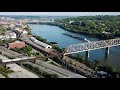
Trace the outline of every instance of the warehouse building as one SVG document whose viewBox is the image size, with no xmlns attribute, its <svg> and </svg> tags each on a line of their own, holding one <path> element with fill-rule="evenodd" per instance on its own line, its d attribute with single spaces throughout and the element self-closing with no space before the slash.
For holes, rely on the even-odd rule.
<svg viewBox="0 0 120 90">
<path fill-rule="evenodd" d="M 33 37 L 29 38 L 35 43 L 40 46 L 47 49 L 50 48 L 52 48 L 52 46 L 42 42 Z"/>
<path fill-rule="evenodd" d="M 11 49 L 17 48 L 21 48 L 25 47 L 25 42 L 15 41 L 17 42 L 10 43 L 8 44 L 8 48 L 13 48 Z"/>
</svg>

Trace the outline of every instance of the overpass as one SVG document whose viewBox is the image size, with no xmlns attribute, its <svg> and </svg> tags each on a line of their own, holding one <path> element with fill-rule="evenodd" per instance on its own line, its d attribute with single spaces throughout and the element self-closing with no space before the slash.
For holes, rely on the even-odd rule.
<svg viewBox="0 0 120 90">
<path fill-rule="evenodd" d="M 0 65 L 4 65 L 12 63 L 18 63 L 22 62 L 31 61 L 36 62 L 34 61 L 38 58 L 34 57 L 26 57 L 13 59 L 10 59 L 1 55 L 0 56 Z"/>
<path fill-rule="evenodd" d="M 89 58 L 89 51 L 92 50 L 104 48 L 106 48 L 105 55 L 108 56 L 109 55 L 109 51 L 110 47 L 117 46 L 119 46 L 120 44 L 120 38 L 118 38 L 114 39 L 104 40 L 92 42 L 83 43 L 71 45 L 66 48 L 63 53 L 65 55 L 76 53 L 82 52 L 86 51 L 86 57 Z"/>
</svg>

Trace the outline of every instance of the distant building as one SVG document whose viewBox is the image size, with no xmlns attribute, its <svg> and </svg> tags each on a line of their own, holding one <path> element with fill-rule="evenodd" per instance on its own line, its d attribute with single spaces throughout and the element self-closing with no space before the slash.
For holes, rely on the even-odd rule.
<svg viewBox="0 0 120 90">
<path fill-rule="evenodd" d="M 75 21 L 69 21 L 69 24 L 73 23 Z"/>
<path fill-rule="evenodd" d="M 14 32 L 9 31 L 5 32 L 5 34 L 0 35 L 0 40 L 4 40 L 13 39 L 17 38 L 17 36 L 15 32 Z"/>
<path fill-rule="evenodd" d="M 17 27 L 14 29 L 20 32 L 24 31 L 20 28 L 18 27 Z"/>
<path fill-rule="evenodd" d="M 28 33 L 24 28 L 16 27 L 15 30 L 17 30 L 19 32 L 24 34 L 28 34 Z"/>
<path fill-rule="evenodd" d="M 8 38 L 10 38 L 14 39 L 18 37 L 17 36 L 15 32 L 10 32 L 6 34 L 10 37 Z"/>
<path fill-rule="evenodd" d="M 24 34 L 28 34 L 28 32 L 24 30 L 22 33 Z"/>
<path fill-rule="evenodd" d="M 8 44 L 8 48 L 14 48 L 12 49 L 17 48 L 21 48 L 25 47 L 25 42 L 15 41 L 17 42 L 10 43 Z"/>
<path fill-rule="evenodd" d="M 9 38 L 8 36 L 4 35 L 0 35 L 0 40 L 5 40 Z"/>
</svg>

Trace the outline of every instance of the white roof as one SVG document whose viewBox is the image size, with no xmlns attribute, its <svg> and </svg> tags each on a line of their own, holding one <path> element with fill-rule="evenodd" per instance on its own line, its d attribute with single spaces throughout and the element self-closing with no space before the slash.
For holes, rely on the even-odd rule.
<svg viewBox="0 0 120 90">
<path fill-rule="evenodd" d="M 43 47 L 49 47 L 47 46 L 51 47 L 53 47 L 47 44 L 37 40 L 37 39 L 33 37 L 29 37 L 33 40 L 34 40 L 35 43 Z"/>
<path fill-rule="evenodd" d="M 36 41 L 35 43 L 42 46 L 42 47 L 46 47 L 51 46 L 47 44 L 40 41 Z"/>
</svg>

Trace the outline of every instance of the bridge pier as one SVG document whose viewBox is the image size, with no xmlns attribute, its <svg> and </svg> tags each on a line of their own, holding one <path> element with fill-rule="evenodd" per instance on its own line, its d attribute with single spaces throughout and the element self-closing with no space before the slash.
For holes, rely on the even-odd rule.
<svg viewBox="0 0 120 90">
<path fill-rule="evenodd" d="M 89 60 L 89 51 L 86 51 L 86 60 Z"/>
<path fill-rule="evenodd" d="M 107 47 L 105 51 L 105 55 L 106 65 L 108 63 L 109 59 L 109 51 L 110 47 Z"/>
<path fill-rule="evenodd" d="M 109 56 L 109 51 L 110 47 L 107 47 L 105 51 L 105 56 Z"/>
</svg>

